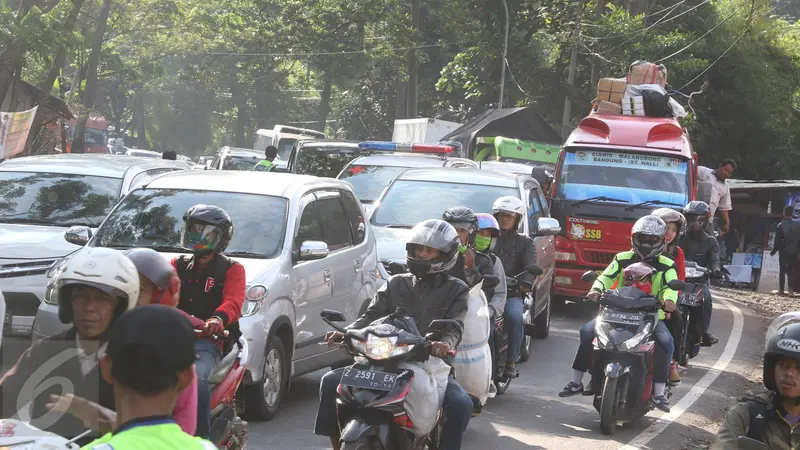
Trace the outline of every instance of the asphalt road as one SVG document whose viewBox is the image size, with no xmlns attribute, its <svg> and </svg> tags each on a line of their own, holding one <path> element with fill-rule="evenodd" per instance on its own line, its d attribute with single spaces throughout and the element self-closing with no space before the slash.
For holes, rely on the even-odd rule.
<svg viewBox="0 0 800 450">
<path fill-rule="evenodd" d="M 720 339 L 720 343 L 701 352 L 682 373 L 683 382 L 673 390 L 671 414 L 667 415 L 654 411 L 638 421 L 618 427 L 616 434 L 609 437 L 602 435 L 599 425 L 599 415 L 592 406 L 590 397 L 577 396 L 565 399 L 558 397 L 558 393 L 570 379 L 572 361 L 578 342 L 578 328 L 593 316 L 580 311 L 577 305 L 569 304 L 561 310 L 554 312 L 550 337 L 535 342 L 531 360 L 518 366 L 521 374 L 504 395 L 489 400 L 480 416 L 472 419 L 464 438 L 464 450 L 498 448 L 506 450 L 559 449 L 571 448 L 614 449 L 649 448 L 661 450 L 702 448 L 712 440 L 726 408 L 742 394 L 748 378 L 758 378 L 758 362 L 761 357 L 764 330 L 761 319 L 743 306 L 737 315 L 719 300 L 715 305 L 711 329 Z M 319 382 L 324 370 L 293 379 L 291 391 L 277 417 L 270 422 L 250 423 L 249 449 L 330 449 L 329 439 L 313 435 L 312 430 L 317 407 Z M 3 349 L 4 369 L 9 369 L 9 360 L 26 346 L 23 341 L 5 340 Z"/>
</svg>

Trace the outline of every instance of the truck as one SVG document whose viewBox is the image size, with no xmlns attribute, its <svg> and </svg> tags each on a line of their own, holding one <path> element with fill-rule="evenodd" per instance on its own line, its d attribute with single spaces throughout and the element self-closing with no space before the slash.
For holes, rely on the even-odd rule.
<svg viewBox="0 0 800 450">
<path fill-rule="evenodd" d="M 437 119 L 427 118 L 420 118 L 416 119 L 403 119 L 395 120 L 392 141 L 394 142 L 420 144 L 437 144 L 446 135 L 462 126 L 462 124 Z"/>
<path fill-rule="evenodd" d="M 84 131 L 84 149 L 85 153 L 95 153 L 106 154 L 110 153 L 108 143 L 108 123 L 104 116 L 95 112 L 91 112 L 86 121 Z M 72 153 L 72 142 L 75 136 L 77 125 L 76 119 L 72 119 L 67 126 L 66 153 Z"/>
<path fill-rule="evenodd" d="M 679 210 L 696 196 L 698 173 L 698 157 L 694 151 L 688 134 L 674 117 L 661 118 L 619 115 L 606 115 L 593 113 L 583 119 L 564 144 L 556 166 L 555 180 L 550 192 L 552 216 L 562 224 L 562 233 L 556 237 L 556 272 L 554 280 L 554 291 L 557 301 L 577 301 L 587 293 L 591 286 L 580 279 L 587 270 L 601 270 L 610 264 L 616 254 L 631 249 L 630 234 L 634 222 L 656 208 L 667 207 Z"/>
<path fill-rule="evenodd" d="M 289 160 L 293 148 L 297 142 L 307 140 L 326 139 L 325 133 L 314 130 L 294 127 L 283 125 L 275 125 L 272 130 L 264 129 L 257 130 L 257 138 L 254 144 L 254 150 L 263 153 L 270 144 L 278 149 L 278 159 L 285 162 Z"/>
</svg>

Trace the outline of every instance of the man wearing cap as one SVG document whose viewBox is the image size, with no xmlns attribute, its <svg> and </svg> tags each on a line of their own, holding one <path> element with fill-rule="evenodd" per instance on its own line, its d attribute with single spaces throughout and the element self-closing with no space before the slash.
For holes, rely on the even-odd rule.
<svg viewBox="0 0 800 450">
<path fill-rule="evenodd" d="M 195 375 L 192 366 L 196 358 L 194 333 L 189 320 L 178 311 L 163 305 L 149 305 L 134 309 L 122 315 L 111 332 L 106 355 L 100 363 L 101 377 L 113 386 L 118 424 L 114 431 L 83 447 L 82 450 L 175 449 L 211 450 L 216 448 L 211 442 L 184 432 L 172 419 L 172 411 L 180 393 L 190 386 Z"/>
</svg>

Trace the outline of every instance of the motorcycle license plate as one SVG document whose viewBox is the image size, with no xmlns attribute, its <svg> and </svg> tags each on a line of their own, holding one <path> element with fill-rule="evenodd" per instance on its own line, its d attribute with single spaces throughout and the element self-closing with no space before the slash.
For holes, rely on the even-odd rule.
<svg viewBox="0 0 800 450">
<path fill-rule="evenodd" d="M 391 391 L 394 387 L 398 376 L 397 374 L 374 371 L 349 367 L 344 370 L 340 384 L 348 386 L 385 391 Z"/>
<path fill-rule="evenodd" d="M 644 316 L 643 314 L 634 312 L 625 312 L 611 311 L 605 310 L 602 315 L 602 321 L 607 322 L 620 324 L 627 325 L 637 325 L 640 323 Z"/>
<path fill-rule="evenodd" d="M 695 306 L 697 299 L 697 294 L 685 292 L 681 292 L 679 298 L 678 304 L 681 305 L 691 306 Z"/>
</svg>

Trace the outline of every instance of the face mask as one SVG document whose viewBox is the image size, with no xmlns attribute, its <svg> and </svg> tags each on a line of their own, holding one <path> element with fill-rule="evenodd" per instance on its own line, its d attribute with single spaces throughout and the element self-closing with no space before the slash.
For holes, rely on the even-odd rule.
<svg viewBox="0 0 800 450">
<path fill-rule="evenodd" d="M 468 249 L 468 246 L 464 245 L 459 245 L 459 249 L 458 249 L 460 254 L 464 254 Z"/>
<path fill-rule="evenodd" d="M 489 249 L 491 242 L 492 237 L 476 236 L 474 245 L 476 250 L 483 252 Z"/>
</svg>

